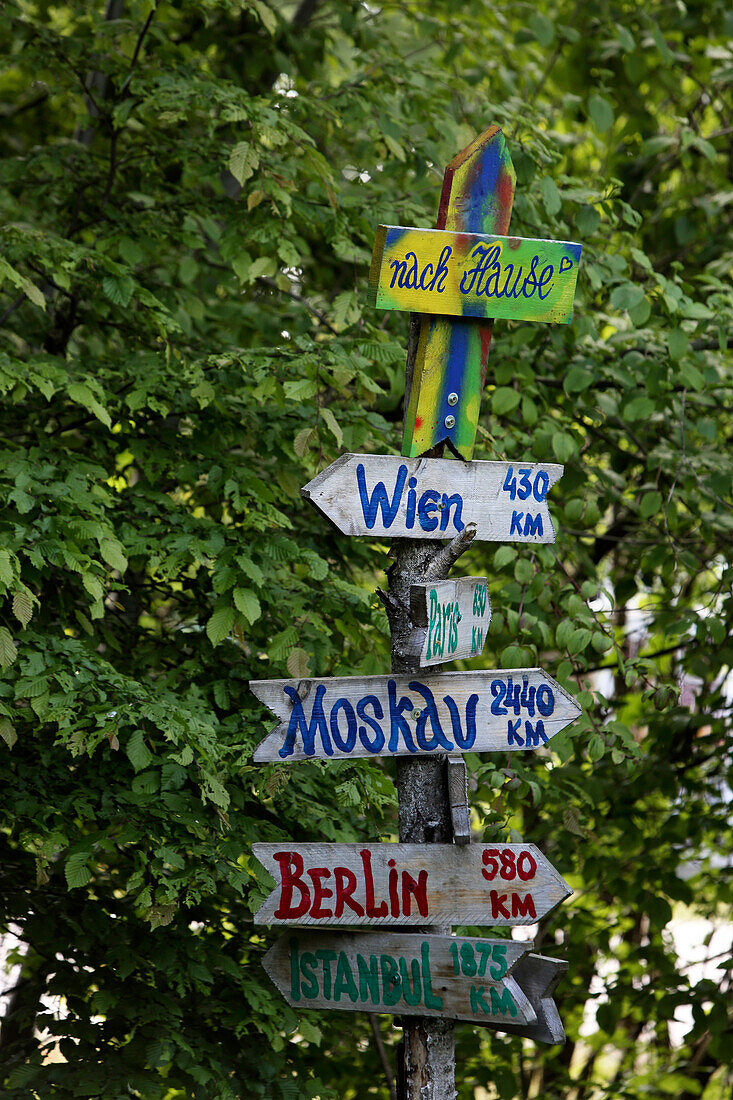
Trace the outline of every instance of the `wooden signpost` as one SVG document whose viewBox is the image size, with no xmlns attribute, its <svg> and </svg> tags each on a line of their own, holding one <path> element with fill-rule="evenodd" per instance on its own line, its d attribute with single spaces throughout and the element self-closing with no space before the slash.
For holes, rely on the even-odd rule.
<svg viewBox="0 0 733 1100">
<path fill-rule="evenodd" d="M 563 466 L 555 464 L 488 462 L 449 462 L 439 459 L 402 459 L 396 456 L 344 454 L 301 489 L 301 493 L 346 535 L 416 539 L 448 539 L 463 531 L 469 523 L 475 524 L 477 541 L 551 543 L 556 539 L 546 500 L 548 492 L 562 474 Z"/>
<path fill-rule="evenodd" d="M 250 681 L 250 689 L 281 721 L 255 749 L 254 762 L 439 754 L 472 752 L 526 750 L 538 748 L 582 713 L 575 699 L 541 669 L 433 673 L 429 675 L 294 679 Z"/>
<path fill-rule="evenodd" d="M 485 320 L 457 319 L 450 321 L 438 315 L 421 314 L 414 366 L 408 361 L 405 395 L 405 415 L 402 454 L 411 457 L 421 455 L 445 440 L 454 452 L 467 460 L 472 457 L 482 392 L 484 387 L 493 323 Z M 461 233 L 507 234 L 509 227 L 516 177 L 504 136 L 495 124 L 451 160 L 445 171 L 436 228 Z"/>
<path fill-rule="evenodd" d="M 508 236 L 515 176 L 503 134 L 493 125 L 453 159 L 446 169 L 436 230 L 379 226 L 370 275 L 370 297 L 379 308 L 414 311 L 407 362 L 403 456 L 344 454 L 300 490 L 343 534 L 393 540 L 385 603 L 391 632 L 391 675 L 250 681 L 251 690 L 280 720 L 253 752 L 256 763 L 395 756 L 399 844 L 327 844 L 257 843 L 253 852 L 276 882 L 254 918 L 258 923 L 291 926 L 264 958 L 267 971 L 291 1006 L 399 1013 L 404 1035 L 398 1075 L 399 1100 L 442 1100 L 455 1095 L 453 1021 L 458 1019 L 542 1042 L 563 1042 L 564 1033 L 552 994 L 567 964 L 532 953 L 527 942 L 451 937 L 451 925 L 524 926 L 542 919 L 572 893 L 566 882 L 534 844 L 471 843 L 465 753 L 537 749 L 581 714 L 576 701 L 540 668 L 437 673 L 433 666 L 481 653 L 492 613 L 484 577 L 448 579 L 448 570 L 473 540 L 548 544 L 556 539 L 546 497 L 564 469 L 553 463 L 471 461 L 494 318 L 566 323 L 570 320 L 581 252 L 580 244 Z M 313 932 L 334 925 L 370 925 L 373 933 Z M 444 441 L 464 462 L 440 458 Z M 410 925 L 409 936 L 387 930 Z"/>
<path fill-rule="evenodd" d="M 262 964 L 291 1007 L 413 1014 L 468 1020 L 473 1023 L 536 1027 L 539 1019 L 535 1007 L 512 975 L 520 960 L 528 956 L 532 942 L 408 934 L 299 932 L 282 935 L 266 955 Z"/>
<path fill-rule="evenodd" d="M 491 618 L 491 607 L 488 592 L 488 583 L 486 577 L 468 577 L 452 580 L 411 585 L 410 594 L 410 611 L 414 629 L 404 649 L 405 655 L 419 656 L 421 667 L 430 667 L 453 659 L 470 658 L 482 652 Z"/>
<path fill-rule="evenodd" d="M 368 924 L 378 928 L 403 925 L 459 924 L 497 927 L 532 924 L 546 916 L 573 892 L 540 850 L 531 844 L 470 844 L 462 846 L 447 844 L 315 844 L 255 843 L 252 852 L 277 883 L 254 917 L 257 923 L 327 926 Z"/>
</svg>

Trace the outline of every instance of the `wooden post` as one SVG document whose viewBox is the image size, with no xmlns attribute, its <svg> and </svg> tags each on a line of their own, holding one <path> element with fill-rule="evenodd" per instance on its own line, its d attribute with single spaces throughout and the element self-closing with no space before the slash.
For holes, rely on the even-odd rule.
<svg viewBox="0 0 733 1100">
<path fill-rule="evenodd" d="M 455 1050 L 454 1020 L 403 1016 L 404 1041 L 399 1050 L 402 1061 L 398 1074 L 398 1100 L 455 1100 Z M 401 758 L 397 760 L 397 780 L 399 841 L 418 843 L 450 842 L 453 838 L 451 814 L 444 758 Z M 390 624 L 392 660 L 392 671 L 400 673 L 420 673 L 420 656 L 401 656 L 413 627 L 409 613 L 411 584 L 446 578 L 448 570 L 446 566 L 441 577 L 428 577 L 428 570 L 436 555 L 436 545 L 428 541 L 398 539 L 392 543 L 393 564 L 390 569 L 387 608 Z M 451 925 L 431 926 L 429 932 L 451 934 Z"/>
</svg>

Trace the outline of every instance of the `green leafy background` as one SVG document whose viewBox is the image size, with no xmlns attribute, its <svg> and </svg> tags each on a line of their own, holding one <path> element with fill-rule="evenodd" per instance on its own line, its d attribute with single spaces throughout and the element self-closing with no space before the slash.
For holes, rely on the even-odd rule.
<svg viewBox="0 0 733 1100">
<path fill-rule="evenodd" d="M 730 779 L 731 537 L 731 96 L 733 19 L 723 2 L 486 3 L 235 0 L 7 1 L 0 14 L 5 69 L 0 77 L 0 757 L 0 918 L 14 936 L 0 1040 L 2 1097 L 388 1098 L 374 1027 L 392 1062 L 399 1033 L 389 1017 L 291 1012 L 259 966 L 271 938 L 251 920 L 268 887 L 249 851 L 253 840 L 359 840 L 395 837 L 395 798 L 389 761 L 253 766 L 250 752 L 272 724 L 247 688 L 248 678 L 382 672 L 389 668 L 388 628 L 375 591 L 388 564 L 386 544 L 341 537 L 299 496 L 299 487 L 345 450 L 399 453 L 407 319 L 366 306 L 368 264 L 377 223 L 433 226 L 444 163 L 492 121 L 502 124 L 518 175 L 512 233 L 582 241 L 583 259 L 571 326 L 497 322 L 475 457 L 564 462 L 566 471 L 550 500 L 559 534 L 555 546 L 477 546 L 460 561 L 460 572 L 487 574 L 494 612 L 486 649 L 472 667 L 542 666 L 579 697 L 585 716 L 541 753 L 469 757 L 475 836 L 533 840 L 577 891 L 538 931 L 537 944 L 571 963 L 557 996 L 569 1043 L 548 1049 L 458 1025 L 458 1097 L 723 1098 L 730 1086 L 731 1013 L 727 962 L 701 978 L 676 956 L 670 923 L 683 917 L 725 922 L 731 905 Z"/>
</svg>

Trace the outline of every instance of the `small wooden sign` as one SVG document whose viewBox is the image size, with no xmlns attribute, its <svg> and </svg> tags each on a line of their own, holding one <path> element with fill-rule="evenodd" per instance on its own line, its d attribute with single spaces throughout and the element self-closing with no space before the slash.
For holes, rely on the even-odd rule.
<svg viewBox="0 0 733 1100">
<path fill-rule="evenodd" d="M 568 962 L 528 952 L 514 967 L 512 975 L 532 1006 L 537 1016 L 536 1022 L 529 1024 L 521 1024 L 517 1021 L 507 1019 L 503 1022 L 486 1021 L 481 1024 L 489 1029 L 517 1035 L 548 1044 L 560 1044 L 565 1042 L 565 1031 L 553 995 L 555 988 L 568 969 Z"/>
<path fill-rule="evenodd" d="M 491 1024 L 502 1029 L 506 1021 L 526 1028 L 537 1023 L 537 1013 L 511 974 L 521 958 L 527 955 L 532 944 L 509 940 L 407 934 L 303 932 L 299 931 L 281 936 L 262 961 L 271 980 L 291 1007 L 442 1017 Z"/>
<path fill-rule="evenodd" d="M 530 239 L 381 225 L 377 229 L 369 279 L 371 304 L 384 309 L 477 318 L 493 318 L 566 323 L 570 321 L 582 246 L 575 242 Z"/>
<path fill-rule="evenodd" d="M 563 474 L 563 465 L 480 461 L 463 462 L 440 459 L 408 459 L 397 456 L 344 454 L 301 489 L 301 494 L 318 508 L 343 534 L 379 538 L 451 539 L 470 522 L 476 523 L 478 541 L 554 543 L 555 535 L 546 500 L 548 492 Z"/>
<path fill-rule="evenodd" d="M 558 683 L 539 668 L 530 669 L 441 672 L 427 676 L 409 675 L 260 680 L 250 681 L 251 690 L 281 721 L 254 750 L 253 761 L 262 762 L 518 750 L 538 748 L 582 714 L 579 705 Z"/>
<path fill-rule="evenodd" d="M 542 919 L 573 892 L 537 847 L 531 844 L 404 844 L 380 843 L 367 845 L 327 843 L 296 845 L 285 843 L 256 843 L 251 847 L 255 857 L 274 877 L 276 885 L 254 917 L 256 924 L 338 925 L 371 925 L 378 927 L 437 923 L 488 926 L 528 925 Z"/>
<path fill-rule="evenodd" d="M 435 666 L 451 660 L 476 656 L 482 651 L 491 619 L 491 608 L 486 577 L 468 577 L 428 583 L 414 584 L 410 590 L 410 610 L 414 629 L 403 651 L 405 656 L 419 656 L 421 667 Z"/>
</svg>

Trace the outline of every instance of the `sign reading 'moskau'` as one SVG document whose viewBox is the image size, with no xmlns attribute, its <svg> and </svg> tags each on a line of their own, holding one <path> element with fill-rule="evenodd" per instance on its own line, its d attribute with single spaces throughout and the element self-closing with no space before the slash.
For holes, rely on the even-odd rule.
<svg viewBox="0 0 733 1100">
<path fill-rule="evenodd" d="M 276 885 L 254 917 L 257 924 L 339 925 L 371 924 L 375 927 L 442 923 L 486 926 L 527 925 L 541 919 L 573 892 L 539 849 L 531 844 L 461 845 L 446 844 L 318 844 L 254 843 L 252 853 L 274 877 Z"/>
<path fill-rule="evenodd" d="M 510 973 L 533 945 L 529 942 L 391 933 L 336 933 L 299 931 L 282 936 L 262 960 L 269 977 L 292 1007 L 412 1014 L 468 1020 L 501 1028 L 507 1022 L 524 1027 L 537 1024 L 536 1011 Z"/>
<path fill-rule="evenodd" d="M 281 721 L 255 749 L 253 756 L 255 762 L 356 757 L 395 756 L 494 751 L 537 748 L 581 715 L 581 708 L 571 696 L 541 669 L 483 670 L 422 675 L 368 676 L 250 681 L 250 689 Z"/>
</svg>

